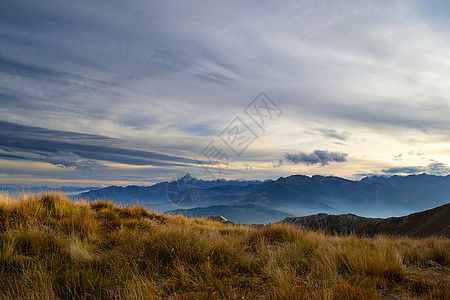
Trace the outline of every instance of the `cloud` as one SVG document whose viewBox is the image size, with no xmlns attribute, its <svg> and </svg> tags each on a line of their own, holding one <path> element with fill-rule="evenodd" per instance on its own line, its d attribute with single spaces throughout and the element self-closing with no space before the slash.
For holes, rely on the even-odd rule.
<svg viewBox="0 0 450 300">
<path fill-rule="evenodd" d="M 439 162 L 433 162 L 428 165 L 427 172 L 437 175 L 445 175 L 450 174 L 450 166 L 449 168 L 446 164 Z"/>
<path fill-rule="evenodd" d="M 0 55 L 0 72 L 14 76 L 27 77 L 40 80 L 44 80 L 59 84 L 81 87 L 88 89 L 95 89 L 95 85 L 113 85 L 110 83 L 82 76 L 46 67 L 37 66 L 37 65 L 19 62 L 9 58 Z"/>
<path fill-rule="evenodd" d="M 42 140 L 77 143 L 82 144 L 99 144 L 103 145 L 117 143 L 117 139 L 99 135 L 57 130 L 50 129 L 36 126 L 29 126 L 0 120 L 0 135 L 2 143 L 0 145 L 9 144 L 13 145 L 12 142 L 17 139 L 28 140 L 32 139 L 37 141 Z"/>
<path fill-rule="evenodd" d="M 103 165 L 95 161 L 106 161 L 125 164 L 143 166 L 147 165 L 152 166 L 183 166 L 196 163 L 196 161 L 185 157 L 135 149 L 124 148 L 119 146 L 119 140 L 104 136 L 65 131 L 61 131 L 32 126 L 26 126 L 13 123 L 0 121 L 0 147 L 8 153 L 0 153 L 0 157 L 7 158 L 16 158 L 25 160 L 44 161 L 53 164 L 69 168 L 90 169 L 97 169 Z"/>
<path fill-rule="evenodd" d="M 83 159 L 74 153 L 72 152 L 60 152 L 60 154 L 51 156 L 46 158 L 46 162 L 63 168 L 84 170 L 105 169 L 105 166 L 95 161 L 91 160 L 87 160 Z"/>
<path fill-rule="evenodd" d="M 398 174 L 409 174 L 413 175 L 415 174 L 426 173 L 434 175 L 445 175 L 450 174 L 450 167 L 443 163 L 434 161 L 426 166 L 416 166 L 398 167 L 394 167 L 386 169 L 382 169 L 380 172 L 385 174 L 389 174 L 393 175 Z"/>
<path fill-rule="evenodd" d="M 352 174 L 355 176 L 361 177 L 359 176 L 364 177 L 369 177 L 374 176 L 378 177 L 383 176 L 388 176 L 386 175 L 380 175 L 379 173 L 365 172 L 359 172 Z"/>
<path fill-rule="evenodd" d="M 341 132 L 339 132 L 333 129 L 323 128 L 318 128 L 316 130 L 322 133 L 324 137 L 327 137 L 336 139 L 342 141 L 346 141 L 350 138 L 351 134 L 350 132 L 345 132 L 347 131 Z"/>
<path fill-rule="evenodd" d="M 331 152 L 327 150 L 315 150 L 311 153 L 307 153 L 301 152 L 293 154 L 286 153 L 284 157 L 286 160 L 292 162 L 296 164 L 315 165 L 319 164 L 323 166 L 327 165 L 333 162 L 346 162 L 347 160 L 348 154 L 341 152 Z"/>
<path fill-rule="evenodd" d="M 423 152 L 419 150 L 420 151 L 414 151 L 412 150 L 408 152 L 409 155 L 414 156 L 418 156 L 420 157 L 424 155 L 424 154 Z"/>
<path fill-rule="evenodd" d="M 391 167 L 393 168 L 383 169 L 381 171 L 382 173 L 389 174 L 416 174 L 426 172 L 426 168 L 422 167 Z"/>
<path fill-rule="evenodd" d="M 0 39 L 6 43 L 10 44 L 11 46 L 22 47 L 33 50 L 33 51 L 42 55 L 51 55 L 55 60 L 60 61 L 67 63 L 67 62 L 88 67 L 95 69 L 107 71 L 105 67 L 100 65 L 94 61 L 90 61 L 84 58 L 78 54 L 74 51 L 69 49 L 65 49 L 59 46 L 50 44 L 40 39 L 33 37 L 26 37 L 19 35 L 16 33 L 0 32 Z"/>
<path fill-rule="evenodd" d="M 397 155 L 395 155 L 393 156 L 393 160 L 398 161 L 400 161 L 404 159 L 403 156 L 403 154 L 401 153 Z"/>
</svg>

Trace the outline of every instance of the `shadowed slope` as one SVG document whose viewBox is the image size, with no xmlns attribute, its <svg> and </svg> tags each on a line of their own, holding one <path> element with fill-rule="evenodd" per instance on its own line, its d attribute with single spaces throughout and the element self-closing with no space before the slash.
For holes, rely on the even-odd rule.
<svg viewBox="0 0 450 300">
<path fill-rule="evenodd" d="M 316 230 L 321 229 L 333 232 L 342 233 L 347 233 L 354 232 L 357 234 L 366 234 L 370 235 L 381 234 L 391 234 L 389 235 L 405 234 L 416 237 L 436 235 L 443 235 L 450 238 L 450 204 L 446 204 L 439 207 L 401 217 L 394 217 L 385 219 L 377 218 L 367 218 L 358 216 L 353 214 L 329 215 L 324 213 L 302 217 L 289 217 L 282 221 L 283 223 L 303 226 L 303 227 Z"/>
</svg>

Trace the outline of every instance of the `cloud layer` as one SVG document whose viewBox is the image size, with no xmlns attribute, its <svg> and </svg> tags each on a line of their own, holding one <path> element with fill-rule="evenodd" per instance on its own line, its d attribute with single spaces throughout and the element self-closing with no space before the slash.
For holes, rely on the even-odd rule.
<svg viewBox="0 0 450 300">
<path fill-rule="evenodd" d="M 240 117 L 247 122 L 243 109 L 263 90 L 285 113 L 263 131 L 255 128 L 258 139 L 247 148 L 241 159 L 241 168 L 231 169 L 225 176 L 243 178 L 286 176 L 294 172 L 342 175 L 381 172 L 394 175 L 396 171 L 444 173 L 450 162 L 450 89 L 449 85 L 450 55 L 450 2 L 418 0 L 382 1 L 283 1 L 230 1 L 202 0 L 194 2 L 129 0 L 92 1 L 46 0 L 38 2 L 17 0 L 0 2 L 0 170 L 1 180 L 33 180 L 46 177 L 81 180 L 83 175 L 93 180 L 132 181 L 158 177 L 169 178 L 179 172 L 195 173 L 194 157 L 234 119 Z M 53 167 L 40 175 L 23 162 L 40 162 Z M 269 162 L 283 153 L 282 166 L 272 169 Z M 422 156 L 405 155 L 410 151 L 421 151 Z M 431 159 L 446 166 L 429 166 Z M 342 162 L 346 162 L 346 169 L 338 169 Z"/>
</svg>

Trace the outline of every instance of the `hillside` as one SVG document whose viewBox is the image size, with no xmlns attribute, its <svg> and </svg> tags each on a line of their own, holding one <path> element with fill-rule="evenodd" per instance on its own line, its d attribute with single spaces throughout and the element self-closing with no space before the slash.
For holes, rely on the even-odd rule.
<svg viewBox="0 0 450 300">
<path fill-rule="evenodd" d="M 359 238 L 355 235 L 337 236 L 283 224 L 255 227 L 240 225 L 227 225 L 207 219 L 189 219 L 153 213 L 140 206 L 120 207 L 104 201 L 74 203 L 61 194 L 23 195 L 19 200 L 0 195 L 0 290 L 2 299 L 301 299 L 380 299 L 384 298 L 427 299 L 448 299 L 450 279 L 450 240 L 442 237 L 414 239 L 405 236 L 393 238 L 384 236 L 373 238 Z"/>
<path fill-rule="evenodd" d="M 190 218 L 194 217 L 203 218 L 214 215 L 220 215 L 231 221 L 236 223 L 261 224 L 280 221 L 280 220 L 293 215 L 278 211 L 269 209 L 263 206 L 257 205 L 249 204 L 247 205 L 219 205 L 189 209 L 180 209 L 167 211 L 166 213 L 174 215 L 181 215 Z"/>
<path fill-rule="evenodd" d="M 384 219 L 378 218 L 367 218 L 358 216 L 353 214 L 329 215 L 324 213 L 302 217 L 289 217 L 282 221 L 282 223 L 295 225 L 314 230 L 325 230 L 330 232 L 343 233 L 349 233 L 353 232 L 360 235 L 369 235 L 384 234 L 393 235 L 406 234 L 410 236 L 419 237 L 434 235 L 443 235 L 450 239 L 450 203 L 442 206 L 432 209 L 412 214 L 402 217 L 393 217 Z"/>
</svg>

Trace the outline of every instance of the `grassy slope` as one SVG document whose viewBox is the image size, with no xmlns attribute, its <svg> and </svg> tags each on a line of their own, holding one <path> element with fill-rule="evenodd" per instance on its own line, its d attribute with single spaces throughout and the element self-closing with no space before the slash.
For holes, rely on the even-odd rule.
<svg viewBox="0 0 450 300">
<path fill-rule="evenodd" d="M 410 297 L 449 299 L 450 240 L 443 238 L 411 239 L 407 237 L 392 238 L 388 237 L 360 238 L 353 236 L 333 236 L 280 224 L 257 228 L 246 226 L 229 226 L 202 219 L 189 219 L 154 214 L 141 207 L 117 207 L 108 202 L 84 203 L 73 203 L 60 194 L 26 195 L 17 200 L 0 195 L 0 298 L 13 299 L 97 298 L 108 299 L 116 298 L 139 299 L 171 298 L 180 299 L 303 299 L 378 299 L 383 294 Z M 426 263 L 430 258 L 443 266 L 435 268 L 428 267 Z"/>
</svg>

